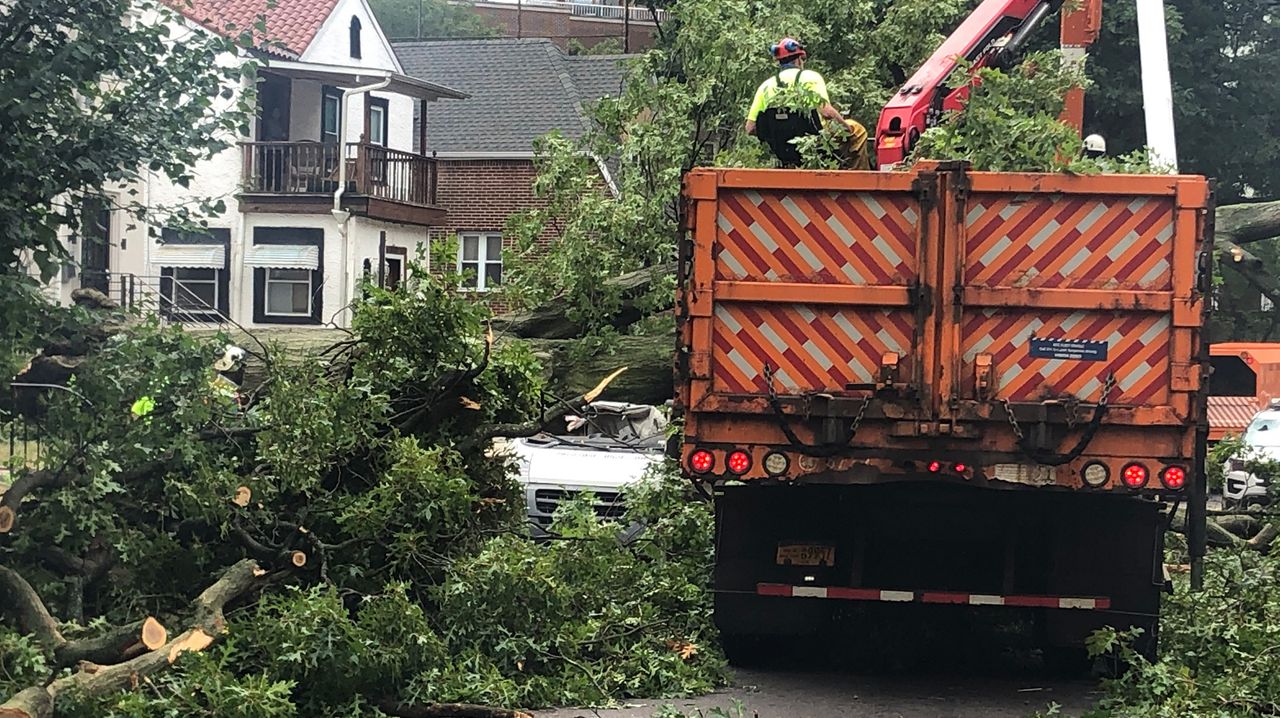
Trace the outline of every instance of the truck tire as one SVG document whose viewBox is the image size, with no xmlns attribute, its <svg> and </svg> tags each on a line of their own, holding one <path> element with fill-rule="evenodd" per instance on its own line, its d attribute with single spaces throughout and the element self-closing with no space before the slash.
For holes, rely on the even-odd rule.
<svg viewBox="0 0 1280 718">
<path fill-rule="evenodd" d="M 1078 678 L 1087 676 L 1091 669 L 1092 663 L 1085 648 L 1072 646 L 1045 647 L 1042 652 L 1042 658 L 1045 671 L 1051 676 L 1066 678 Z"/>
</svg>

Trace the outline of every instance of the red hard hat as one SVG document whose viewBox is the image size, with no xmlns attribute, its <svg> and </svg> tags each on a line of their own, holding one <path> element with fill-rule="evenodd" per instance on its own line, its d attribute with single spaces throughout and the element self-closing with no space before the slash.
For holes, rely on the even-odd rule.
<svg viewBox="0 0 1280 718">
<path fill-rule="evenodd" d="M 790 37 L 785 37 L 770 47 L 770 51 L 775 60 L 780 61 L 784 61 L 795 57 L 806 58 L 807 54 L 802 43 L 795 39 Z"/>
</svg>

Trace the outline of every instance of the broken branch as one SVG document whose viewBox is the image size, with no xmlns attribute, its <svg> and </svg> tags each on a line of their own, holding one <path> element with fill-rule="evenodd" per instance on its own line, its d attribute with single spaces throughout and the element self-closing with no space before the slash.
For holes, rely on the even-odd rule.
<svg viewBox="0 0 1280 718">
<path fill-rule="evenodd" d="M 225 629 L 224 606 L 268 581 L 270 576 L 251 559 L 245 559 L 232 566 L 213 584 L 204 590 L 192 603 L 192 619 L 187 630 L 174 639 L 134 658 L 109 666 L 97 666 L 91 663 L 83 664 L 91 668 L 56 680 L 43 687 L 34 687 L 23 690 L 0 706 L 0 718 L 52 718 L 54 699 L 62 692 L 72 690 L 88 696 L 97 696 L 129 688 L 142 678 L 169 667 L 186 651 L 202 651 L 209 647 Z"/>
</svg>

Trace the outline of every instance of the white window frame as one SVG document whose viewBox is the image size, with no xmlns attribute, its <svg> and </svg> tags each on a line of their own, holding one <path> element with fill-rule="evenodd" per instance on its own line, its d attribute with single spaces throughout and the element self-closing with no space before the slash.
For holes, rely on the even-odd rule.
<svg viewBox="0 0 1280 718">
<path fill-rule="evenodd" d="M 317 289 L 313 286 L 314 276 L 312 270 L 289 268 L 265 268 L 262 307 L 263 315 L 275 317 L 310 318 L 314 310 L 314 293 Z M 302 284 L 301 280 L 290 279 L 286 280 L 272 280 L 272 273 L 278 271 L 294 271 L 305 272 L 307 276 L 306 283 L 308 288 L 307 297 L 307 306 L 305 312 L 280 312 L 272 311 L 270 305 L 271 287 L 272 283 L 292 285 Z"/>
<path fill-rule="evenodd" d="M 207 313 L 217 312 L 221 298 L 220 293 L 221 273 L 226 270 L 207 267 L 171 267 L 173 274 L 171 280 L 173 284 L 171 305 L 174 312 Z M 195 285 L 213 284 L 213 300 L 210 306 L 190 307 L 182 306 L 179 302 L 179 297 L 184 295 L 183 290 L 188 284 Z M 178 278 L 178 274 L 185 271 L 209 271 L 213 273 L 212 279 L 202 279 L 194 280 Z M 192 293 L 186 296 L 194 296 Z"/>
<path fill-rule="evenodd" d="M 502 258 L 501 253 L 495 258 L 488 257 L 488 244 L 490 239 L 497 238 L 501 247 L 502 236 L 500 232 L 459 232 L 458 237 L 458 245 L 457 266 L 459 274 L 464 274 L 464 264 L 476 264 L 476 285 L 472 287 L 464 285 L 466 280 L 464 275 L 463 291 L 486 292 L 499 288 L 501 283 L 496 287 L 487 287 L 487 280 L 486 266 L 495 265 L 502 269 Z M 463 261 L 465 244 L 468 238 L 477 238 L 477 259 Z"/>
<path fill-rule="evenodd" d="M 389 129 L 389 119 L 388 106 L 371 102 L 369 108 L 369 131 L 368 142 L 372 145 L 385 148 L 389 146 L 388 139 L 386 135 Z M 375 131 L 382 135 L 380 139 L 374 140 Z"/>
</svg>

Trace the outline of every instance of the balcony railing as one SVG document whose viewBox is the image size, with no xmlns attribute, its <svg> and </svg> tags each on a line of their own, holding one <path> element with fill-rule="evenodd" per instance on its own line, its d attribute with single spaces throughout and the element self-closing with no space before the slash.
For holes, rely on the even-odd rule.
<svg viewBox="0 0 1280 718">
<path fill-rule="evenodd" d="M 244 192 L 252 194 L 295 195 L 333 194 L 338 188 L 339 148 L 334 143 L 300 142 L 242 142 Z M 434 158 L 368 144 L 348 143 L 341 154 L 347 165 L 347 192 L 404 204 L 432 207 L 436 205 L 437 167 Z"/>
</svg>

